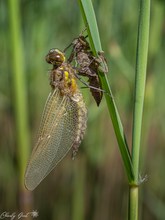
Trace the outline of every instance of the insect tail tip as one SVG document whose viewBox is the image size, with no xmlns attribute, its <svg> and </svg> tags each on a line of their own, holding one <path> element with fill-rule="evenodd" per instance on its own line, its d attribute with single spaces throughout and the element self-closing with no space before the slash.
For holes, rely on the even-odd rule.
<svg viewBox="0 0 165 220">
<path fill-rule="evenodd" d="M 75 158 L 77 154 L 77 150 L 73 150 L 72 153 L 72 160 L 75 160 Z"/>
</svg>

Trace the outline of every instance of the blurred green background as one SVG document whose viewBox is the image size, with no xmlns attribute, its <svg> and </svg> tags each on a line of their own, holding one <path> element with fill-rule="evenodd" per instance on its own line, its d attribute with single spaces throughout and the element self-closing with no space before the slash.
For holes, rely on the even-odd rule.
<svg viewBox="0 0 165 220">
<path fill-rule="evenodd" d="M 16 118 L 14 112 L 16 103 L 13 88 L 14 73 L 12 64 L 13 60 L 12 53 L 13 48 L 9 1 L 0 0 L 0 122 L 0 214 L 6 211 L 10 213 L 31 212 L 36 209 L 39 215 L 38 219 L 73 220 L 106 220 L 111 219 L 118 220 L 127 219 L 128 185 L 116 140 L 104 98 L 98 109 L 88 89 L 82 89 L 88 112 L 88 125 L 86 133 L 75 161 L 71 160 L 70 153 L 38 187 L 32 194 L 22 187 L 19 164 L 21 155 L 18 147 L 16 131 Z M 51 0 L 20 0 L 19 7 L 20 13 L 18 19 L 21 25 L 21 35 L 23 55 L 20 62 L 25 80 L 25 87 L 27 107 L 27 112 L 25 116 L 28 120 L 28 134 L 24 134 L 28 140 L 27 145 L 30 152 L 34 144 L 37 131 L 46 99 L 50 91 L 48 71 L 51 67 L 45 62 L 45 56 L 50 48 L 58 48 L 62 50 L 81 32 L 84 27 L 78 5 L 76 0 L 63 0 L 59 1 Z M 165 214 L 165 125 L 165 104 L 164 100 L 165 88 L 165 4 L 165 0 L 153 0 L 151 7 L 151 20 L 149 53 L 143 123 L 141 150 L 141 176 L 143 177 L 147 174 L 148 180 L 140 186 L 140 219 L 151 220 L 165 220 Z M 108 62 L 109 70 L 108 77 L 122 120 L 129 146 L 131 146 L 134 81 L 134 77 L 139 1 L 105 0 L 93 0 L 102 43 Z"/>
</svg>

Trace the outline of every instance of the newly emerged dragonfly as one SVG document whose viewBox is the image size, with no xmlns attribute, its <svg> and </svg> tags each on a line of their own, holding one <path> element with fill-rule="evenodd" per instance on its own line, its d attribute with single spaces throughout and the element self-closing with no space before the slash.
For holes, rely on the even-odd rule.
<svg viewBox="0 0 165 220">
<path fill-rule="evenodd" d="M 82 95 L 77 86 L 75 75 L 75 71 L 70 64 L 65 61 L 65 55 L 60 51 L 56 49 L 51 49 L 46 57 L 47 62 L 53 65 L 53 68 L 50 73 L 50 83 L 52 90 L 50 93 L 46 102 L 39 130 L 38 135 L 37 141 L 32 152 L 26 171 L 25 176 L 25 184 L 26 188 L 30 190 L 34 190 L 39 184 L 56 166 L 59 162 L 63 159 L 70 149 L 72 149 L 72 156 L 74 157 L 83 138 L 85 131 L 86 127 L 87 115 L 87 111 L 83 99 Z"/>
<path fill-rule="evenodd" d="M 99 81 L 98 71 L 100 71 L 104 73 L 108 73 L 108 69 L 105 57 L 104 56 L 104 52 L 98 52 L 98 57 L 94 56 L 89 44 L 87 40 L 86 41 L 87 35 L 86 37 L 81 34 L 86 30 L 86 29 L 78 36 L 80 37 L 75 38 L 72 42 L 64 51 L 66 51 L 71 45 L 73 48 L 70 57 L 68 58 L 68 62 L 70 63 L 74 60 L 76 60 L 77 64 L 77 71 L 78 75 L 89 77 L 88 78 L 90 90 L 98 106 L 102 100 L 103 92 L 100 80 Z"/>
</svg>

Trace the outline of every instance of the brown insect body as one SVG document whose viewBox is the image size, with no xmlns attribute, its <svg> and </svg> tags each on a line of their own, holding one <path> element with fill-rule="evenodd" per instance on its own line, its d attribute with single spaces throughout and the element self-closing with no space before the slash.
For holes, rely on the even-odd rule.
<svg viewBox="0 0 165 220">
<path fill-rule="evenodd" d="M 78 64 L 77 70 L 78 74 L 84 76 L 88 77 L 89 86 L 94 87 L 97 89 L 91 88 L 90 89 L 90 90 L 98 106 L 99 106 L 100 103 L 102 99 L 103 93 L 101 90 L 101 83 L 99 79 L 98 72 L 100 67 L 100 63 L 103 61 L 96 57 L 95 57 L 90 49 L 89 43 L 87 41 L 85 36 L 81 35 L 79 37 L 74 39 L 72 43 L 73 47 L 72 53 L 71 54 L 68 60 L 70 62 L 72 62 L 74 58 Z M 105 72 L 107 71 L 106 69 Z"/>
<path fill-rule="evenodd" d="M 99 106 L 100 103 L 102 99 L 103 93 L 102 91 L 98 90 L 97 89 L 101 89 L 101 87 L 99 77 L 97 73 L 98 63 L 91 57 L 89 57 L 89 55 L 83 52 L 79 52 L 77 55 L 77 61 L 79 64 L 79 66 L 78 71 L 79 75 L 83 76 L 88 77 L 89 86 L 96 88 L 96 89 L 95 89 L 91 88 L 90 89 L 91 92 L 98 106 Z"/>
</svg>

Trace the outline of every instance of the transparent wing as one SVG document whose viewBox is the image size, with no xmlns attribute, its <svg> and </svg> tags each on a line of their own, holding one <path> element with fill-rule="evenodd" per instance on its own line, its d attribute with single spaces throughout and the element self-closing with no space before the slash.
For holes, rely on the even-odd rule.
<svg viewBox="0 0 165 220">
<path fill-rule="evenodd" d="M 71 148 L 76 138 L 77 133 L 78 119 L 78 107 L 76 102 L 70 99 L 66 96 L 60 96 L 58 89 L 50 94 L 47 100 L 41 122 L 37 142 L 32 153 L 26 172 L 25 177 L 25 185 L 29 190 L 33 190 L 52 170 L 61 160 L 67 153 Z"/>
</svg>

